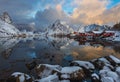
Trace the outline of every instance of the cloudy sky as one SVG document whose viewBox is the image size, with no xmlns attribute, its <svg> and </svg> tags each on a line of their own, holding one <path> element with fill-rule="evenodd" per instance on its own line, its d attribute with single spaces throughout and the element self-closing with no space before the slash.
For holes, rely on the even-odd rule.
<svg viewBox="0 0 120 82">
<path fill-rule="evenodd" d="M 38 27 L 47 26 L 52 23 L 56 20 L 59 19 L 63 21 L 65 21 L 69 24 L 73 25 L 77 25 L 81 24 L 86 25 L 93 23 L 102 24 L 112 24 L 116 22 L 120 21 L 120 0 L 0 0 L 0 14 L 5 11 L 7 11 L 11 16 L 14 22 L 21 23 L 35 23 Z"/>
</svg>

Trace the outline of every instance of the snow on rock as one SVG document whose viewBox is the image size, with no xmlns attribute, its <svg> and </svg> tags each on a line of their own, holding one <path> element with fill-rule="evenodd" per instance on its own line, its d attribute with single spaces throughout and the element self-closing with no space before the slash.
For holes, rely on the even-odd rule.
<svg viewBox="0 0 120 82">
<path fill-rule="evenodd" d="M 69 65 L 73 66 L 77 66 L 82 67 L 84 72 L 86 76 L 90 76 L 91 75 L 91 71 L 92 73 L 95 68 L 93 64 L 88 61 L 74 61 Z"/>
<path fill-rule="evenodd" d="M 103 57 L 104 58 L 99 58 L 98 60 L 104 63 L 104 64 L 103 68 L 106 69 L 104 68 L 114 69 L 114 68 L 107 59 Z"/>
<path fill-rule="evenodd" d="M 60 80 L 62 81 L 58 81 L 61 82 L 71 82 L 68 80 Z"/>
<path fill-rule="evenodd" d="M 93 72 L 92 77 L 97 77 L 95 78 L 100 79 L 98 75 L 95 73 L 94 74 Z"/>
<path fill-rule="evenodd" d="M 87 61 L 74 61 L 70 64 L 73 66 L 77 66 L 75 65 L 86 68 L 87 69 L 95 69 L 94 65 L 91 63 Z"/>
<path fill-rule="evenodd" d="M 108 66 L 104 66 L 103 69 L 106 70 L 111 71 L 111 68 Z"/>
<path fill-rule="evenodd" d="M 100 58 L 97 60 L 104 62 L 106 64 L 110 64 L 110 63 L 107 59 L 103 57 L 104 58 Z"/>
<path fill-rule="evenodd" d="M 13 73 L 7 80 L 7 82 L 14 82 L 12 81 L 17 82 L 32 82 L 34 80 L 28 75 L 23 73 L 17 72 Z"/>
<path fill-rule="evenodd" d="M 119 59 L 112 55 L 108 56 L 116 63 L 120 63 L 120 59 Z"/>
<path fill-rule="evenodd" d="M 120 67 L 116 67 L 116 72 L 120 77 Z"/>
<path fill-rule="evenodd" d="M 85 75 L 81 67 L 75 66 L 71 66 L 73 67 L 63 67 L 61 71 L 61 77 L 59 77 L 63 80 L 67 80 L 65 79 L 70 80 L 82 80 L 85 76 Z"/>
<path fill-rule="evenodd" d="M 59 82 L 59 79 L 57 75 L 55 74 L 53 75 L 51 75 L 47 77 L 40 79 L 41 80 L 36 80 L 36 82 Z"/>
<path fill-rule="evenodd" d="M 71 67 L 63 67 L 61 71 L 61 73 L 72 73 L 76 71 L 83 69 L 82 68 L 75 66 Z"/>
<path fill-rule="evenodd" d="M 39 77 L 44 78 L 49 76 L 50 75 L 56 74 L 57 72 L 57 74 L 61 71 L 62 67 L 59 65 L 51 65 L 45 64 L 41 64 L 36 67 L 36 72 Z"/>
<path fill-rule="evenodd" d="M 106 57 L 109 57 L 107 56 L 105 57 L 100 58 L 96 59 L 90 61 L 94 64 L 95 68 L 100 69 L 102 69 L 106 66 L 111 67 L 109 68 L 113 69 L 113 67 L 110 62 L 109 59 L 108 61 Z"/>
<path fill-rule="evenodd" d="M 94 72 L 91 76 L 91 81 L 94 82 L 100 82 L 100 77 L 95 73 Z"/>
<path fill-rule="evenodd" d="M 104 82 L 116 82 L 112 79 L 114 78 L 108 77 L 105 77 L 101 78 L 101 81 Z"/>
<path fill-rule="evenodd" d="M 82 82 L 82 81 L 86 82 L 90 82 L 88 81 L 95 82 L 120 82 L 120 72 L 119 59 L 114 56 L 110 55 L 111 56 L 107 56 L 96 59 L 94 59 L 90 61 L 74 61 L 70 64 L 72 65 L 67 67 L 62 67 L 58 65 L 41 64 L 40 64 L 35 67 L 36 73 L 37 76 L 41 78 L 38 79 L 34 81 L 37 82 L 79 82 L 77 81 Z M 17 82 L 23 82 L 25 80 L 30 80 L 30 81 L 27 82 L 31 82 L 32 79 L 31 78 L 31 77 L 26 74 L 18 72 L 15 73 L 14 72 L 8 80 L 8 82 L 15 80 L 20 80 Z M 91 70 L 92 68 L 92 72 Z"/>
<path fill-rule="evenodd" d="M 120 64 L 120 59 L 119 59 L 112 55 L 104 57 L 111 63 L 111 65 L 115 66 Z"/>
<path fill-rule="evenodd" d="M 120 78 L 118 74 L 117 73 L 112 71 L 106 70 L 102 69 L 104 70 L 100 70 L 100 74 L 101 78 L 108 77 L 112 78 L 115 82 L 120 82 Z"/>
<path fill-rule="evenodd" d="M 113 82 L 120 82 L 120 67 L 115 67 L 119 65 L 120 61 L 119 59 L 112 55 L 110 55 L 108 56 L 103 57 L 96 59 L 92 60 L 91 62 L 95 65 L 95 68 L 99 70 L 99 74 L 102 82 L 110 82 L 108 81 Z M 113 71 L 114 70 L 116 71 Z"/>
<path fill-rule="evenodd" d="M 6 37 L 18 35 L 20 32 L 20 31 L 11 24 L 8 23 L 0 19 L 0 37 Z"/>
</svg>

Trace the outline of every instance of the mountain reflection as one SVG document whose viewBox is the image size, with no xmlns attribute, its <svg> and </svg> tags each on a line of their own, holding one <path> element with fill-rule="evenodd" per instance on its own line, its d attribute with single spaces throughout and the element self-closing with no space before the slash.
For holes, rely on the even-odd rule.
<svg viewBox="0 0 120 82">
<path fill-rule="evenodd" d="M 71 61 L 76 60 L 89 60 L 100 57 L 112 54 L 120 58 L 120 53 L 119 51 L 120 47 L 118 43 L 116 44 L 112 42 L 100 41 L 96 41 L 90 40 L 92 41 L 87 41 L 72 39 L 67 38 L 47 37 L 39 37 L 35 38 L 18 38 L 1 38 L 0 41 L 0 62 L 2 62 L 0 65 L 0 77 L 3 78 L 8 77 L 6 76 L 13 72 L 18 71 L 26 73 L 28 72 L 27 67 L 26 69 L 25 64 L 31 61 L 35 61 L 38 63 L 56 64 L 62 65 L 63 66 L 68 65 Z M 21 68 L 22 66 L 22 70 Z"/>
<path fill-rule="evenodd" d="M 45 56 L 45 58 L 51 55 L 56 54 L 58 57 L 58 54 L 63 55 L 72 55 L 77 57 L 78 58 L 82 55 L 84 55 L 85 58 L 82 57 L 81 59 L 86 59 L 91 58 L 86 55 L 90 55 L 93 59 L 94 58 L 102 56 L 111 54 L 115 54 L 116 56 L 120 53 L 119 50 L 120 46 L 119 46 L 112 42 L 102 41 L 97 41 L 93 40 L 87 41 L 73 39 L 65 38 L 47 37 L 42 37 L 38 38 L 34 38 L 30 39 L 23 38 L 25 39 L 11 38 L 4 38 L 0 39 L 0 52 L 4 59 L 5 58 L 9 58 L 10 54 L 12 59 L 13 58 L 16 59 L 16 56 L 19 55 L 18 59 L 19 58 L 23 58 L 24 55 L 24 58 L 41 58 L 41 56 Z M 11 55 L 13 54 L 14 56 Z"/>
</svg>

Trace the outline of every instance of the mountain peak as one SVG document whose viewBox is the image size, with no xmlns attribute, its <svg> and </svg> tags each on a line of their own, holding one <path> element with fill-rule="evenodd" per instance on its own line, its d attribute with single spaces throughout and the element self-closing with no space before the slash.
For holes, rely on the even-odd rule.
<svg viewBox="0 0 120 82">
<path fill-rule="evenodd" d="M 4 21 L 10 24 L 12 23 L 12 22 L 11 18 L 7 12 L 4 12 L 2 16 L 0 18 Z"/>
<path fill-rule="evenodd" d="M 59 20 L 56 20 L 55 22 L 48 27 L 48 32 L 49 30 L 48 34 L 57 34 L 55 33 L 60 34 L 65 34 L 73 32 L 73 29 L 68 26 L 68 25 L 64 23 Z"/>
<path fill-rule="evenodd" d="M 53 23 L 56 24 L 60 24 L 62 22 L 58 19 Z"/>
<path fill-rule="evenodd" d="M 61 23 L 61 21 L 59 19 L 57 20 L 53 23 L 54 26 L 62 24 Z"/>
</svg>

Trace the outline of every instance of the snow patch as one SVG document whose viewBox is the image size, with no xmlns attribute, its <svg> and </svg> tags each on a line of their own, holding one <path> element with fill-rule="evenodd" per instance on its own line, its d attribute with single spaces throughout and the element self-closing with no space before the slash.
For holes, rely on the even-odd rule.
<svg viewBox="0 0 120 82">
<path fill-rule="evenodd" d="M 61 73 L 69 73 L 69 74 L 77 71 L 83 68 L 76 66 L 72 66 L 74 67 L 63 67 L 61 71 Z"/>
<path fill-rule="evenodd" d="M 53 75 L 51 75 L 45 78 L 39 79 L 41 80 L 37 80 L 35 81 L 42 82 L 59 82 L 59 79 L 57 75 L 55 74 Z"/>
<path fill-rule="evenodd" d="M 109 57 L 116 63 L 118 63 L 116 64 L 120 63 L 120 59 L 119 59 L 114 56 L 110 55 Z"/>
<path fill-rule="evenodd" d="M 12 76 L 19 77 L 20 82 L 24 82 L 27 78 L 27 80 L 31 78 L 29 75 L 23 73 L 17 72 L 16 72 L 12 74 Z"/>
<path fill-rule="evenodd" d="M 74 61 L 71 63 L 75 64 L 74 63 L 79 65 L 80 66 L 85 67 L 87 69 L 95 69 L 94 65 L 91 63 L 87 61 Z"/>
</svg>

